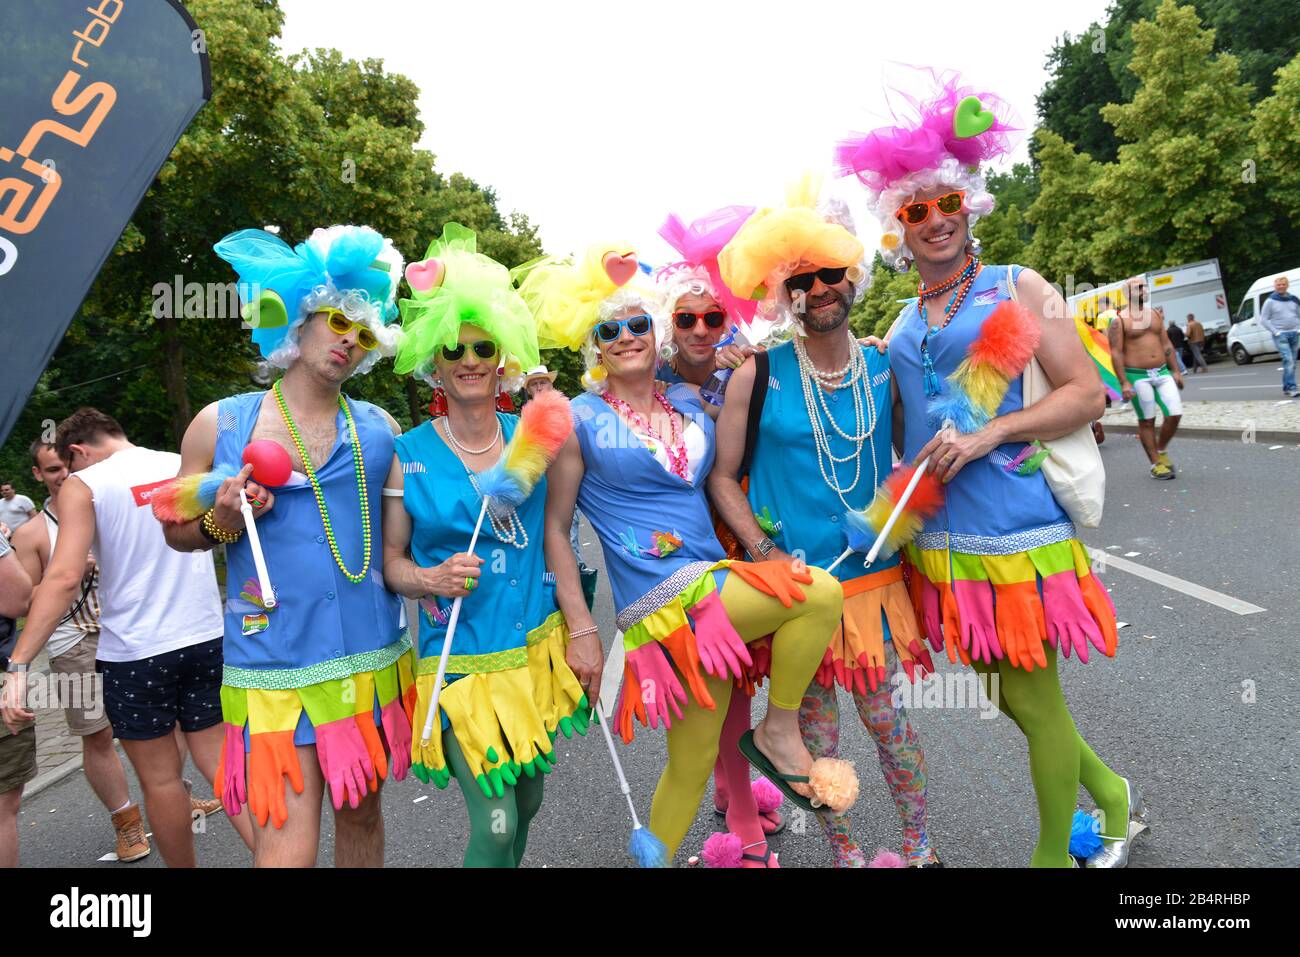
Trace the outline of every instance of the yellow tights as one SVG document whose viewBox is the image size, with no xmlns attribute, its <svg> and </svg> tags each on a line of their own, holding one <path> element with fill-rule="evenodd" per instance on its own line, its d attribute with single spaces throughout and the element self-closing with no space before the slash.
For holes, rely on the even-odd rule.
<svg viewBox="0 0 1300 957">
<path fill-rule="evenodd" d="M 728 574 L 719 595 L 730 621 L 745 642 L 752 642 L 766 635 L 773 634 L 769 707 L 797 710 L 841 618 L 843 595 L 839 582 L 821 569 L 809 568 L 814 582 L 802 586 L 806 599 L 787 608 L 778 599 L 755 589 L 735 574 Z M 695 819 L 718 755 L 720 734 L 733 690 L 733 681 L 705 675 L 708 690 L 717 705 L 713 711 L 694 705 L 686 709 L 683 719 L 675 720 L 667 733 L 668 761 L 654 794 L 649 827 L 665 844 L 671 859 Z"/>
</svg>

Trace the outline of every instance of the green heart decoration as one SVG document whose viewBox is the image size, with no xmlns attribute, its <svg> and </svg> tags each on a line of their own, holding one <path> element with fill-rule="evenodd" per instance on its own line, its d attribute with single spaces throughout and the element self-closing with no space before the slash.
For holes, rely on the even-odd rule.
<svg viewBox="0 0 1300 957">
<path fill-rule="evenodd" d="M 994 125 L 995 117 L 991 111 L 983 110 L 978 97 L 974 96 L 968 96 L 959 102 L 953 116 L 953 127 L 956 137 L 964 139 L 977 136 L 988 130 Z"/>
</svg>

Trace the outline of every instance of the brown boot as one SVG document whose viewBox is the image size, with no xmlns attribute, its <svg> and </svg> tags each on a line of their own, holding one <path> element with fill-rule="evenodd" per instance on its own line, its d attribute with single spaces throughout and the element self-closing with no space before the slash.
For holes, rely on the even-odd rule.
<svg viewBox="0 0 1300 957">
<path fill-rule="evenodd" d="M 219 798 L 201 799 L 193 796 L 193 783 L 187 779 L 182 779 L 182 783 L 190 796 L 191 814 L 205 817 L 224 810 L 223 802 Z"/>
<path fill-rule="evenodd" d="M 119 862 L 130 862 L 138 860 L 150 854 L 151 848 L 146 836 L 139 806 L 132 804 L 111 816 L 116 835 L 116 851 Z"/>
</svg>

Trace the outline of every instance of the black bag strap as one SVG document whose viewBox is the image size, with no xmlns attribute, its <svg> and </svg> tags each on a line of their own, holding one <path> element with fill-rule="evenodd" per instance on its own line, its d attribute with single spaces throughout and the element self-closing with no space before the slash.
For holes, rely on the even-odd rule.
<svg viewBox="0 0 1300 957">
<path fill-rule="evenodd" d="M 769 359 L 766 351 L 761 350 L 754 353 L 755 374 L 748 412 L 744 450 L 737 480 L 743 480 L 748 474 L 751 466 L 759 429 L 759 423 L 769 384 Z"/>
</svg>

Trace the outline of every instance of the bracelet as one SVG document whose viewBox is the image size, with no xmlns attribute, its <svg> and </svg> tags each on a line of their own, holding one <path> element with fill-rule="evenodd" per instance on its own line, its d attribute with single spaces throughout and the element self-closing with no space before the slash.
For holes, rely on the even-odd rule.
<svg viewBox="0 0 1300 957">
<path fill-rule="evenodd" d="M 200 525 L 201 533 L 215 544 L 232 544 L 238 541 L 243 534 L 243 530 L 233 531 L 224 529 L 215 522 L 214 509 L 210 509 L 203 515 Z"/>
<path fill-rule="evenodd" d="M 591 626 L 591 627 L 577 631 L 571 631 L 569 635 L 570 639 L 582 637 L 592 634 L 598 634 L 599 630 L 598 626 Z"/>
</svg>

